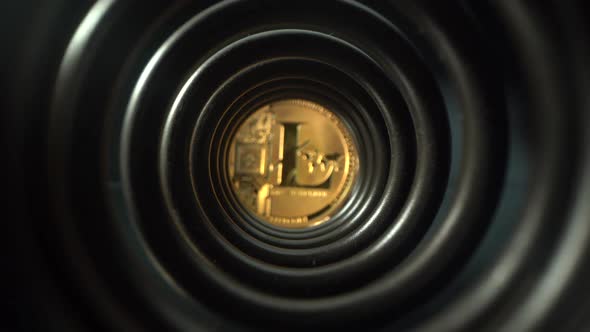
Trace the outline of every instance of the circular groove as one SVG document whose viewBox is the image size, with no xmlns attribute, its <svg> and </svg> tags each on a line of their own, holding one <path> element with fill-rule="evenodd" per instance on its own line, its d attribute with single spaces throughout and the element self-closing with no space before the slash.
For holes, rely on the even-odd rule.
<svg viewBox="0 0 590 332">
<path fill-rule="evenodd" d="M 154 4 L 99 2 L 88 10 L 65 50 L 56 50 L 50 57 L 62 59 L 60 67 L 39 69 L 44 80 L 14 83 L 24 91 L 41 91 L 57 72 L 53 91 L 41 95 L 36 109 L 28 102 L 20 121 L 41 118 L 34 135 L 23 140 L 21 155 L 28 160 L 24 173 L 47 160 L 26 187 L 47 183 L 47 193 L 29 194 L 31 201 L 52 198 L 34 212 L 39 218 L 25 221 L 34 241 L 46 252 L 52 276 L 63 277 L 57 284 L 65 302 L 80 308 L 83 324 L 116 330 L 166 329 L 329 329 L 359 324 L 366 329 L 443 331 L 576 329 L 584 325 L 586 301 L 577 299 L 585 289 L 588 238 L 589 154 L 587 147 L 587 48 L 578 38 L 587 27 L 575 4 L 514 2 L 437 4 L 421 1 L 362 3 L 354 1 L 312 2 L 276 2 L 244 0 L 204 4 Z M 307 229 L 291 230 L 262 223 L 239 207 L 229 187 L 223 159 L 237 123 L 262 104 L 288 98 L 307 99 L 326 106 L 340 116 L 358 146 L 361 169 L 349 202 L 327 223 Z M 8 126 L 20 127 L 9 115 Z"/>
</svg>

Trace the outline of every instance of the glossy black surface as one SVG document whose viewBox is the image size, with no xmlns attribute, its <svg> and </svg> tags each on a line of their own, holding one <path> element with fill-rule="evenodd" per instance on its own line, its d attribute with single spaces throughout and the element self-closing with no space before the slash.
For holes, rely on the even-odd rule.
<svg viewBox="0 0 590 332">
<path fill-rule="evenodd" d="M 86 2 L 48 1 L 2 4 L 4 52 L 2 136 L 8 152 L 3 168 L 10 199 L 7 204 L 5 241 L 10 259 L 7 308 L 16 330 L 286 330 L 348 328 L 367 330 L 476 331 L 523 331 L 588 330 L 590 235 L 589 63 L 587 14 L 577 2 L 471 1 L 243 1 L 215 2 Z M 350 202 L 331 222 L 308 230 L 285 230 L 263 224 L 235 205 L 219 158 L 228 145 L 229 130 L 258 105 L 280 98 L 306 98 L 332 107 L 348 126 L 358 146 L 362 168 Z"/>
</svg>

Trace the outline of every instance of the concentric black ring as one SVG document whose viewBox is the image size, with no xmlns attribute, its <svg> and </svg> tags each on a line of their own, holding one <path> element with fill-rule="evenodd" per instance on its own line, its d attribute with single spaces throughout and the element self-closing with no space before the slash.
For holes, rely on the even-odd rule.
<svg viewBox="0 0 590 332">
<path fill-rule="evenodd" d="M 12 169 L 16 179 L 26 176 L 26 197 L 36 218 L 27 219 L 23 238 L 48 253 L 30 261 L 55 264 L 46 280 L 55 281 L 63 302 L 80 309 L 87 325 L 111 330 L 182 329 L 328 329 L 359 324 L 365 329 L 445 331 L 504 330 L 551 330 L 582 326 L 587 301 L 579 299 L 588 275 L 590 161 L 588 148 L 587 46 L 579 41 L 586 26 L 573 3 L 504 1 L 498 3 L 405 1 L 281 1 L 239 0 L 213 4 L 185 3 L 100 2 L 76 7 L 82 22 L 62 21 L 74 34 L 29 46 L 31 54 L 41 54 L 55 40 L 55 51 L 45 65 L 31 55 L 22 58 L 24 78 L 15 83 L 14 109 L 23 109 L 23 119 L 9 117 L 10 134 L 17 138 L 23 165 Z M 359 151 L 359 176 L 349 200 L 331 222 L 310 229 L 290 230 L 265 224 L 239 206 L 229 186 L 223 158 L 237 124 L 262 104 L 289 98 L 309 99 L 334 111 L 351 132 Z M 59 15 L 45 24 L 57 26 Z"/>
<path fill-rule="evenodd" d="M 290 75 L 297 75 L 297 73 L 304 73 L 307 71 L 315 72 L 318 74 L 322 74 L 328 76 L 330 72 L 328 69 L 321 70 L 322 66 L 321 64 L 317 64 L 306 69 L 300 65 L 299 68 L 295 65 L 303 60 L 299 60 L 293 59 L 289 62 L 285 62 L 279 63 L 274 65 L 274 68 L 280 68 L 281 65 L 288 68 L 293 68 L 294 72 Z M 270 77 L 276 76 L 272 70 L 272 66 L 269 70 L 265 70 L 263 65 L 257 64 L 255 71 L 250 71 L 259 76 L 266 71 L 267 73 L 264 75 L 270 75 Z M 377 164 L 373 164 L 376 171 L 381 173 L 374 173 L 375 171 L 371 171 L 369 167 L 367 167 L 367 172 L 371 172 L 374 180 L 377 181 L 382 176 L 375 176 L 378 174 L 383 174 L 383 170 L 379 170 L 380 168 L 383 169 L 383 162 Z M 195 173 L 199 174 L 203 174 L 204 179 L 202 181 L 204 188 L 200 189 L 207 191 L 210 185 L 207 179 L 209 173 L 206 169 L 200 170 L 196 170 Z M 217 120 L 220 118 L 219 111 L 213 109 L 211 114 L 215 114 L 212 116 L 214 121 L 224 121 L 222 120 Z M 216 123 L 210 124 L 203 120 L 201 127 L 207 127 L 214 128 Z M 210 144 L 207 140 L 200 140 L 199 144 L 201 144 L 206 149 L 208 149 Z M 401 154 L 404 148 L 402 144 L 398 143 L 395 149 L 400 152 L 397 154 Z M 232 96 L 222 95 L 220 100 L 233 100 Z M 237 83 L 233 85 L 238 87 L 237 91 L 242 91 L 244 84 Z M 379 186 L 379 181 L 369 186 L 372 190 Z M 204 132 L 199 134 L 203 137 L 207 137 L 212 134 L 208 132 Z M 403 161 L 403 158 L 398 158 L 394 161 L 396 165 Z M 370 204 L 370 201 L 377 197 L 373 197 L 373 199 L 369 200 L 363 200 L 361 204 Z M 368 213 L 371 213 L 371 207 L 363 209 Z M 192 105 L 192 103 L 188 102 L 182 102 L 182 105 Z M 203 151 L 200 155 L 208 154 L 208 151 Z M 211 102 L 218 107 L 219 102 Z M 275 82 L 275 84 L 279 84 L 278 86 L 284 85 L 284 83 L 280 83 Z M 404 188 L 397 185 L 397 190 Z M 205 197 L 210 197 L 211 193 L 205 195 Z M 169 164 L 166 158 L 164 164 Z M 399 169 L 401 166 L 395 166 L 395 169 Z M 214 208 L 210 208 L 211 212 L 216 210 Z M 377 157 L 377 160 L 382 157 L 385 157 L 387 154 L 385 156 L 381 156 Z M 200 108 L 197 104 L 195 107 L 196 109 Z M 367 164 L 370 165 L 369 160 L 366 160 Z M 344 75 L 340 74 L 336 74 L 342 76 L 346 79 Z M 381 151 L 384 151 L 384 148 L 380 148 Z M 335 74 L 331 74 L 330 74 L 333 78 Z M 377 143 L 382 145 L 384 144 L 379 142 Z M 188 180 L 179 180 L 185 182 Z M 199 140 L 198 138 L 196 139 L 193 138 L 193 140 Z M 181 130 L 177 130 L 174 132 L 178 132 Z M 316 91 L 322 91 L 317 89 L 316 89 Z M 192 121 L 186 121 L 189 123 Z M 181 147 L 180 150 L 184 150 Z M 177 163 L 175 162 L 169 162 L 172 163 Z M 375 125 L 372 126 L 375 128 Z"/>
<path fill-rule="evenodd" d="M 331 222 L 310 229 L 294 230 L 287 230 L 263 223 L 243 212 L 233 212 L 234 218 L 239 222 L 243 218 L 245 230 L 250 230 L 259 237 L 265 237 L 267 241 L 272 241 L 276 238 L 275 244 L 281 246 L 309 247 L 318 241 L 326 241 L 318 237 L 325 234 L 345 221 L 351 220 L 350 215 L 354 213 L 370 210 L 367 194 L 369 190 L 378 187 L 379 183 L 372 181 L 372 187 L 368 173 L 375 171 L 363 169 L 357 183 L 360 188 L 354 190 L 347 206 L 343 207 L 342 211 L 335 216 Z M 360 116 L 356 115 L 356 108 L 340 94 L 327 85 L 316 81 L 292 77 L 287 77 L 267 82 L 251 90 L 248 95 L 255 94 L 251 99 L 243 100 L 243 105 L 238 108 L 233 105 L 234 111 L 229 113 L 236 115 L 241 113 L 240 118 L 248 112 L 241 111 L 252 109 L 265 102 L 289 98 L 300 98 L 314 101 L 326 105 L 332 109 L 341 111 L 351 119 L 345 122 L 359 126 L 363 123 Z M 217 199 L 221 201 L 230 201 L 234 199 L 227 184 L 228 182 L 227 175 L 222 171 L 226 165 L 216 165 L 221 160 L 222 149 L 227 149 L 228 139 L 232 135 L 226 131 L 215 136 L 217 140 L 210 145 L 220 147 L 215 154 L 210 155 L 209 159 L 213 164 L 212 168 L 219 184 L 226 184 L 218 189 L 223 196 Z M 374 156 L 374 151 L 380 151 L 386 150 L 382 144 L 380 150 L 372 144 L 378 139 L 377 135 L 369 136 L 361 133 L 376 133 L 375 126 L 371 132 L 366 125 L 362 129 L 352 130 L 359 139 L 354 140 L 362 143 L 367 148 L 360 152 L 363 160 L 368 161 L 370 156 Z M 341 233 L 354 224 L 346 221 L 346 224 L 337 230 Z M 239 123 L 239 118 L 226 125 L 226 129 L 233 124 Z M 213 180 L 211 186 L 220 186 Z M 384 161 L 380 167 L 383 171 Z M 236 201 L 233 205 L 239 205 Z M 359 105 L 357 100 L 354 104 Z M 197 170 L 193 173 L 197 175 Z"/>
<path fill-rule="evenodd" d="M 267 290 L 270 286 L 276 292 L 282 292 L 287 291 L 291 294 L 300 293 L 302 289 L 307 290 L 306 294 L 311 294 L 318 296 L 323 293 L 336 293 L 338 288 L 328 287 L 329 283 L 333 284 L 334 277 L 339 276 L 338 284 L 344 287 L 350 287 L 351 282 L 357 284 L 373 278 L 368 271 L 373 271 L 377 268 L 383 271 L 384 265 L 380 263 L 386 258 L 390 260 L 403 257 L 402 255 L 393 253 L 391 248 L 401 247 L 405 246 L 407 250 L 415 245 L 415 243 L 404 244 L 395 239 L 406 232 L 402 229 L 392 226 L 390 231 L 393 236 L 384 236 L 381 238 L 390 238 L 386 241 L 387 247 L 382 244 L 372 247 L 380 250 L 367 249 L 359 255 L 354 256 L 351 260 L 345 261 L 323 268 L 314 268 L 307 270 L 287 270 L 283 268 L 278 269 L 270 265 L 262 264 L 256 260 L 251 259 L 232 248 L 230 244 L 221 238 L 217 244 L 210 243 L 206 246 L 213 246 L 210 252 L 218 255 L 225 250 L 229 250 L 230 256 L 216 256 L 216 262 L 228 261 L 226 268 L 233 271 L 235 273 L 244 275 L 243 279 L 253 285 L 262 283 Z M 421 181 L 419 186 L 433 186 L 428 179 L 436 174 L 430 171 L 426 171 L 435 165 L 440 166 L 444 164 L 426 161 L 425 157 L 429 158 L 435 155 L 432 149 L 434 141 L 431 139 L 425 138 L 429 141 L 428 145 L 419 144 L 418 159 L 419 170 L 417 178 Z M 305 255 L 304 264 L 311 267 L 325 264 L 320 260 L 325 256 L 329 257 L 325 247 L 320 247 L 316 252 L 294 251 L 293 254 Z M 426 135 L 432 123 L 424 127 L 425 118 L 423 114 L 414 113 L 412 115 L 419 126 L 417 127 L 420 134 L 417 138 L 419 143 L 426 136 L 422 137 L 421 135 Z M 283 31 L 278 30 L 277 34 L 281 34 L 291 38 L 291 40 L 285 39 L 288 43 L 283 46 L 278 42 L 270 38 L 269 45 L 277 46 L 277 49 L 284 49 L 300 32 Z M 172 135 L 176 135 L 182 131 L 175 127 L 175 123 L 184 122 L 192 123 L 190 119 L 181 116 L 180 120 L 168 121 L 168 126 L 166 132 L 175 133 Z M 409 80 L 403 76 L 400 76 L 399 68 L 394 67 L 393 73 L 395 73 L 393 81 L 407 84 L 411 84 Z M 280 255 L 272 261 L 275 262 L 288 262 L 289 256 L 283 255 L 289 251 L 278 252 L 273 250 Z M 176 160 L 171 160 L 167 156 L 162 163 L 165 167 L 168 165 L 182 165 L 183 163 Z M 200 267 L 203 263 L 196 263 L 197 270 L 186 272 L 190 279 L 194 278 L 194 273 L 201 274 Z M 408 227 L 416 229 L 416 221 L 406 221 L 402 224 L 407 225 L 404 228 Z M 428 200 L 424 199 L 423 188 L 413 194 L 423 196 L 422 203 L 427 205 Z M 194 243 L 200 243 L 200 247 L 203 247 L 207 240 L 201 236 Z M 205 66 L 204 69 L 199 68 L 196 72 L 201 76 L 208 72 Z M 178 208 L 172 205 L 173 216 L 178 216 Z M 403 91 L 407 98 L 415 97 L 406 90 Z M 270 254 L 272 247 L 262 247 L 266 251 L 266 255 Z M 405 100 L 409 103 L 420 104 L 420 100 Z M 415 239 L 416 235 L 404 234 L 403 236 L 411 239 Z M 257 40 L 258 36 L 254 35 L 253 37 L 248 37 L 244 40 Z M 248 58 L 243 55 L 252 54 L 255 56 L 256 53 L 249 52 L 241 53 L 242 57 Z M 271 49 L 271 48 L 258 45 L 255 49 Z M 174 104 L 185 106 L 185 101 L 178 101 Z M 181 33 L 175 39 L 174 43 L 183 38 Z M 224 54 L 223 56 L 218 56 L 218 58 L 225 59 L 232 58 Z M 382 204 L 379 211 L 389 211 Z M 397 137 L 399 134 L 389 131 L 389 135 Z M 235 49 L 239 47 L 235 46 L 229 46 L 224 52 L 228 49 Z M 207 170 L 199 170 L 198 173 L 207 174 Z M 244 273 L 245 269 L 253 269 L 251 273 Z M 231 66 L 226 66 L 220 67 L 227 71 Z M 208 95 L 201 88 L 198 93 Z M 200 228 L 195 234 L 204 234 Z M 217 79 L 224 76 L 223 74 L 216 74 Z M 261 251 L 258 249 L 257 255 L 262 258 Z M 202 214 L 197 214 L 198 219 L 204 218 Z M 398 48 L 397 53 L 398 58 L 402 54 Z M 187 206 L 190 204 L 186 200 L 182 206 Z M 201 223 L 194 223 L 195 227 L 200 227 Z M 346 242 L 340 241 L 337 245 L 346 244 Z M 413 208 L 416 209 L 414 213 L 419 211 L 417 205 Z M 203 144 L 208 147 L 210 144 L 205 141 Z M 439 171 L 441 169 L 444 175 L 444 167 L 439 167 Z M 394 189 L 396 185 L 389 185 L 388 187 Z M 171 140 L 167 140 L 166 146 L 170 144 Z M 198 251 L 197 247 L 191 245 L 193 249 Z M 430 98 L 432 102 L 436 92 Z M 187 150 L 181 146 L 180 151 Z M 180 238 L 187 239 L 186 234 Z M 411 89 L 412 93 L 415 93 L 416 89 Z M 187 91 L 185 86 L 181 91 Z M 415 71 L 417 67 L 410 67 Z M 172 198 L 168 198 L 169 205 Z M 220 236 L 214 232 L 216 238 Z M 232 285 L 223 286 L 232 288 Z M 140 163 L 145 165 L 145 160 Z M 252 43 L 244 43 L 249 46 Z M 213 231 L 209 227 L 208 232 Z M 300 266 L 303 263 L 295 263 Z M 253 64 L 245 62 L 250 66 Z M 177 181 L 174 183 L 179 183 L 183 181 Z M 405 213 L 411 215 L 410 211 Z M 384 64 L 391 66 L 391 63 Z M 399 88 L 404 89 L 404 85 Z M 233 242 L 237 242 L 234 237 Z M 342 255 L 342 250 L 338 253 Z M 213 55 L 212 59 L 217 58 Z M 208 66 L 207 62 L 203 65 Z M 420 110 L 418 109 L 410 108 L 414 110 Z M 423 147 L 428 150 L 422 150 Z M 271 283 L 267 282 L 272 279 Z M 192 76 L 191 80 L 196 76 Z M 432 108 L 429 112 L 433 112 Z M 201 155 L 205 154 L 201 151 Z M 209 210 L 213 210 L 210 206 Z M 130 114 L 133 114 L 133 109 Z M 385 197 L 389 196 L 386 193 Z M 428 218 L 423 219 L 428 221 Z M 341 249 L 337 246 L 336 249 Z M 331 61 L 338 61 L 333 59 Z M 368 257 L 372 259 L 365 259 Z M 190 31 L 189 29 L 184 31 Z"/>
</svg>

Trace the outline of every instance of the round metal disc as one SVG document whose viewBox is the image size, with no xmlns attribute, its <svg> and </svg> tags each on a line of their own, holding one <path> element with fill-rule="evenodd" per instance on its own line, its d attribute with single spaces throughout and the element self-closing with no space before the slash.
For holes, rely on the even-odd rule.
<svg viewBox="0 0 590 332">
<path fill-rule="evenodd" d="M 358 155 L 349 131 L 342 123 L 337 115 L 316 103 L 298 99 L 289 99 L 270 103 L 256 110 L 242 122 L 232 138 L 227 158 L 228 171 L 235 194 L 246 209 L 260 219 L 273 225 L 288 228 L 304 228 L 318 225 L 330 220 L 333 215 L 338 212 L 350 192 L 358 170 Z"/>
</svg>

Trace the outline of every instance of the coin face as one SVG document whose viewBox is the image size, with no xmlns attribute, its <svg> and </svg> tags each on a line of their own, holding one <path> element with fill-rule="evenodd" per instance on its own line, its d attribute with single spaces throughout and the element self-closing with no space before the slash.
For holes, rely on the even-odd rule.
<svg viewBox="0 0 590 332">
<path fill-rule="evenodd" d="M 330 220 L 333 215 L 338 212 L 349 195 L 358 171 L 358 153 L 349 131 L 336 114 L 316 103 L 298 99 L 290 99 L 273 102 L 258 109 L 245 119 L 239 126 L 232 137 L 226 163 L 232 189 L 243 206 L 261 220 L 280 227 L 291 228 L 303 228 L 315 226 Z"/>
</svg>

